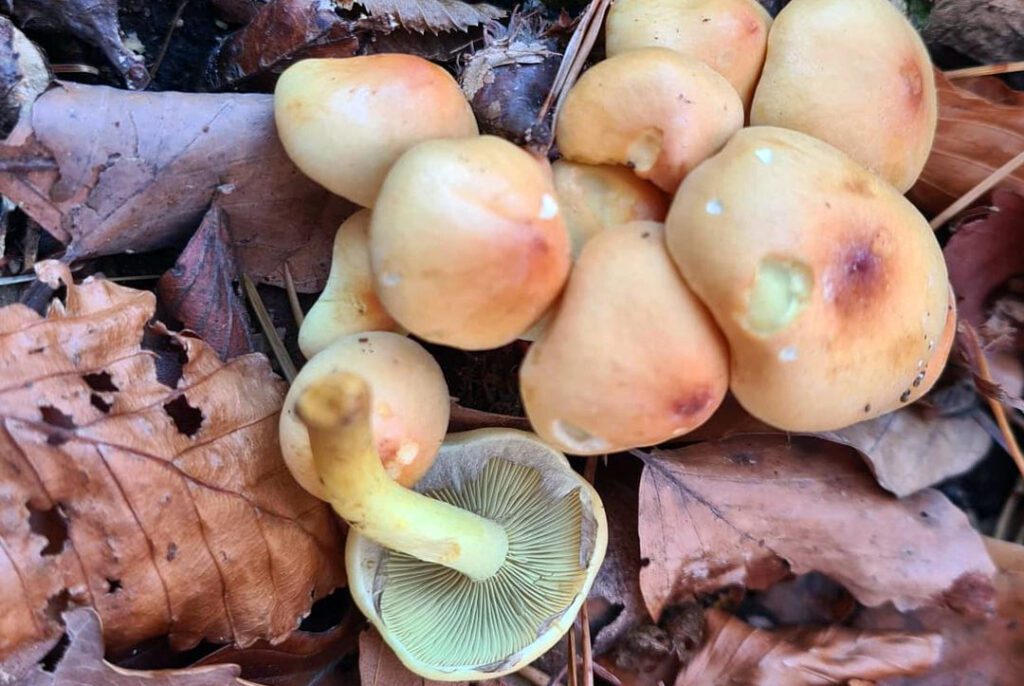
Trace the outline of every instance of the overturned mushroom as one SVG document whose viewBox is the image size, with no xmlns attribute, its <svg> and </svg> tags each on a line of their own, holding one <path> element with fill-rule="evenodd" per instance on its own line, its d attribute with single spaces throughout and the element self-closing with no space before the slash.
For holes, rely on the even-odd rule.
<svg viewBox="0 0 1024 686">
<path fill-rule="evenodd" d="M 353 374 L 336 374 L 311 384 L 298 399 L 297 413 L 309 430 L 314 460 L 332 507 L 351 524 L 346 559 L 353 599 L 406 666 L 424 677 L 450 681 L 496 677 L 523 667 L 551 647 L 572 624 L 603 559 L 607 538 L 605 515 L 597 492 L 570 468 L 565 458 L 527 433 L 508 430 L 483 430 L 451 437 L 415 493 L 390 481 L 376 452 L 370 423 L 371 393 L 365 381 Z"/>
<path fill-rule="evenodd" d="M 637 175 L 652 182 L 666 192 L 673 193 L 687 173 L 723 146 L 732 134 L 744 124 L 744 109 L 737 92 L 725 78 L 700 61 L 665 48 L 644 48 L 623 53 L 600 62 L 586 71 L 567 95 L 555 128 L 559 147 L 566 159 L 589 164 L 617 164 L 631 167 Z"/>
<path fill-rule="evenodd" d="M 375 292 L 370 265 L 368 234 L 370 215 L 369 210 L 360 210 L 347 219 L 337 231 L 334 243 L 330 274 L 323 292 L 307 314 L 300 328 L 298 342 L 301 351 L 307 358 L 311 358 L 336 340 L 351 334 L 369 331 L 398 331 L 402 329 L 385 310 Z"/>
<path fill-rule="evenodd" d="M 345 337 L 331 344 L 309 361 L 294 380 L 284 401 L 279 422 L 279 434 L 283 457 L 295 480 L 317 498 L 326 499 L 323 485 L 315 470 L 308 433 L 295 414 L 295 402 L 307 388 L 321 379 L 340 372 L 359 372 L 372 387 L 375 400 L 371 415 L 377 451 L 388 474 L 402 485 L 412 485 L 429 469 L 445 435 L 449 418 L 450 404 L 447 385 L 441 370 L 433 357 L 417 343 L 403 336 L 388 332 L 366 332 Z"/>
</svg>

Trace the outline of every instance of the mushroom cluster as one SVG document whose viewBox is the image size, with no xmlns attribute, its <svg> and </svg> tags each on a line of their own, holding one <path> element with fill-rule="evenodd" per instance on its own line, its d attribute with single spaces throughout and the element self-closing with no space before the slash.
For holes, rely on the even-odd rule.
<svg viewBox="0 0 1024 686">
<path fill-rule="evenodd" d="M 773 22 L 756 0 L 618 0 L 605 23 L 607 58 L 586 70 L 566 95 L 554 126 L 561 158 L 551 162 L 494 136 L 480 135 L 468 103 L 450 74 L 421 58 L 399 55 L 302 61 L 283 73 L 275 94 L 276 123 L 286 150 L 301 171 L 362 207 L 338 231 L 328 285 L 301 328 L 299 345 L 310 359 L 288 393 L 280 424 L 282 451 L 295 478 L 349 521 L 348 574 L 355 601 L 407 666 L 430 679 L 453 680 L 495 677 L 518 668 L 552 645 L 569 627 L 603 559 L 607 529 L 599 496 L 561 454 L 596 455 L 653 445 L 684 435 L 710 418 L 730 391 L 753 416 L 786 431 L 830 431 L 892 411 L 920 397 L 936 381 L 950 351 L 955 325 L 954 301 L 939 245 L 923 216 L 901 195 L 919 176 L 935 133 L 936 99 L 929 57 L 913 28 L 886 0 L 792 0 Z M 486 350 L 523 338 L 533 341 L 518 373 L 523 404 L 535 434 L 496 429 L 446 436 L 449 399 L 441 369 L 416 339 L 467 350 Z"/>
</svg>

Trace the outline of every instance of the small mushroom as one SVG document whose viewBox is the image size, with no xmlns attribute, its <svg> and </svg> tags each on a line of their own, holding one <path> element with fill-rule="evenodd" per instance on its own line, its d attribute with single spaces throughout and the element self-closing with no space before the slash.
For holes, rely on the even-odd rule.
<svg viewBox="0 0 1024 686">
<path fill-rule="evenodd" d="M 283 457 L 295 480 L 311 494 L 324 500 L 327 496 L 315 469 L 308 432 L 296 415 L 295 402 L 308 387 L 319 380 L 340 372 L 358 372 L 371 384 L 375 398 L 371 416 L 377 451 L 388 474 L 404 487 L 414 484 L 430 467 L 445 435 L 449 418 L 450 402 L 447 385 L 441 370 L 432 356 L 417 343 L 399 334 L 387 332 L 364 332 L 339 339 L 309 360 L 294 380 L 285 399 L 279 421 L 279 434 Z"/>
<path fill-rule="evenodd" d="M 731 357 L 731 390 L 747 411 L 768 424 L 790 431 L 831 431 L 892 411 L 920 397 L 927 389 L 926 376 L 946 361 L 936 357 L 949 316 L 948 278 L 941 249 L 927 222 L 913 206 L 890 185 L 832 146 L 799 132 L 771 127 L 755 127 L 741 130 L 719 154 L 705 162 L 682 185 L 672 204 L 667 222 L 668 248 L 688 284 L 710 309 L 729 342 Z"/>
<path fill-rule="evenodd" d="M 495 348 L 513 341 L 536 322 L 562 289 L 570 267 L 569 240 L 554 191 L 550 164 L 493 135 L 463 139 L 430 141 L 414 147 L 395 164 L 384 183 L 372 216 L 370 235 L 372 265 L 378 294 L 387 311 L 406 329 L 428 341 L 469 350 Z"/>
<path fill-rule="evenodd" d="M 420 57 L 402 54 L 378 54 L 358 57 L 302 60 L 285 70 L 277 82 L 274 95 L 275 120 L 279 137 L 289 157 L 302 172 L 332 192 L 365 207 L 372 207 L 381 184 L 389 168 L 402 153 L 417 143 L 431 139 L 470 136 L 478 133 L 475 117 L 455 79 L 442 68 Z"/>
<path fill-rule="evenodd" d="M 743 125 L 744 109 L 737 92 L 725 78 L 700 61 L 665 48 L 644 48 L 620 54 L 598 63 L 583 74 L 567 95 L 557 122 L 556 133 L 560 151 L 566 159 L 587 164 L 625 165 L 666 192 L 673 193 L 689 171 L 722 147 L 732 134 Z"/>
<path fill-rule="evenodd" d="M 830 143 L 895 186 L 901 192 L 907 191 L 919 176 L 929 155 L 937 126 L 937 97 L 931 60 L 923 41 L 908 20 L 887 0 L 793 0 L 777 16 L 769 36 L 765 66 L 751 107 L 751 124 L 783 127 L 798 130 Z"/>
<path fill-rule="evenodd" d="M 491 679 L 519 669 L 549 649 L 570 628 L 603 560 L 607 541 L 607 522 L 596 491 L 572 470 L 564 457 L 531 435 L 513 430 L 488 429 L 450 437 L 432 468 L 413 492 L 396 484 L 387 475 L 376 452 L 370 424 L 371 390 L 360 377 L 347 373 L 326 377 L 309 386 L 298 399 L 297 412 L 309 430 L 316 467 L 334 510 L 350 523 L 346 557 L 348 580 L 354 600 L 402 662 L 415 673 L 428 678 L 449 681 Z"/>
<path fill-rule="evenodd" d="M 400 327 L 386 311 L 376 295 L 370 265 L 368 229 L 369 231 L 370 210 L 360 210 L 347 219 L 337 231 L 334 242 L 330 273 L 323 292 L 307 314 L 299 331 L 298 345 L 308 360 L 336 340 L 355 333 L 370 331 L 401 331 Z"/>
<path fill-rule="evenodd" d="M 748 110 L 764 63 L 771 17 L 757 0 L 617 0 L 609 11 L 605 32 L 606 52 L 611 57 L 630 50 L 649 47 L 668 48 L 700 60 L 725 77 L 738 92 Z"/>
<path fill-rule="evenodd" d="M 663 226 L 655 222 L 635 222 L 599 232 L 586 243 L 570 277 L 569 282 L 552 320 L 529 350 L 520 369 L 520 384 L 525 410 L 536 432 L 555 447 L 573 454 L 600 454 L 655 444 L 691 431 L 707 420 L 721 403 L 728 388 L 728 357 L 726 343 L 706 308 L 683 282 L 666 249 Z"/>
<path fill-rule="evenodd" d="M 606 228 L 634 221 L 648 220 L 662 222 L 667 214 L 669 199 L 654 185 L 641 179 L 624 167 L 586 165 L 559 159 L 552 165 L 556 195 L 570 236 L 572 257 L 577 258 L 585 242 L 592 236 Z"/>
</svg>

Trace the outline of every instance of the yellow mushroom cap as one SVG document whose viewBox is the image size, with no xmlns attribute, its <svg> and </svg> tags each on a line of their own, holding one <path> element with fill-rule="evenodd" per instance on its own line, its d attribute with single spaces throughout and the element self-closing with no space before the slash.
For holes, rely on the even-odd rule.
<svg viewBox="0 0 1024 686">
<path fill-rule="evenodd" d="M 648 220 L 662 222 L 667 214 L 669 200 L 656 186 L 639 178 L 625 167 L 580 164 L 559 159 L 552 165 L 556 195 L 570 236 L 573 259 L 577 257 L 588 239 L 604 229 L 633 221 Z"/>
<path fill-rule="evenodd" d="M 508 344 L 532 325 L 558 295 L 569 271 L 569 240 L 555 194 L 549 162 L 535 158 L 507 141 L 489 135 L 472 138 L 432 141 L 415 146 L 395 164 L 384 183 L 371 222 L 371 257 L 378 295 L 389 313 L 404 327 L 425 340 L 465 349 L 486 349 Z"/>
<path fill-rule="evenodd" d="M 609 11 L 605 32 L 606 51 L 609 57 L 628 51 L 649 47 L 668 48 L 700 60 L 722 75 L 733 85 L 748 109 L 764 62 L 771 17 L 756 0 L 617 0 Z"/>
<path fill-rule="evenodd" d="M 948 318 L 948 278 L 941 250 L 926 220 L 901 194 L 838 150 L 805 134 L 780 128 L 758 127 L 741 130 L 720 153 L 706 162 L 682 184 L 667 218 L 668 248 L 687 282 L 709 308 L 728 340 L 731 354 L 731 389 L 744 408 L 763 421 L 789 431 L 816 431 L 837 429 L 893 410 L 921 396 Z"/>
<path fill-rule="evenodd" d="M 555 447 L 573 454 L 599 454 L 655 444 L 688 432 L 706 421 L 720 404 L 728 388 L 728 360 L 726 344 L 708 311 L 682 280 L 667 252 L 662 225 L 654 222 L 633 222 L 598 233 L 585 244 L 553 319 L 530 348 L 520 370 L 520 386 L 526 412 L 536 432 Z"/>
<path fill-rule="evenodd" d="M 344 221 L 337 231 L 334 241 L 330 274 L 323 292 L 307 314 L 300 328 L 298 342 L 301 350 L 308 360 L 333 342 L 348 335 L 369 331 L 400 331 L 400 327 L 386 311 L 376 295 L 370 266 L 369 235 L 370 210 L 360 210 Z"/>
<path fill-rule="evenodd" d="M 378 452 L 388 474 L 403 486 L 413 485 L 429 469 L 446 433 L 450 407 L 447 385 L 439 366 L 430 354 L 418 344 L 404 336 L 388 332 L 366 332 L 345 337 L 335 342 L 313 357 L 302 369 L 291 386 L 284 402 L 279 421 L 279 436 L 284 459 L 295 480 L 317 498 L 327 499 L 315 468 L 307 430 L 296 415 L 295 403 L 312 382 L 338 372 L 356 373 L 366 379 L 373 392 L 372 425 Z"/>
<path fill-rule="evenodd" d="M 731 135 L 743 125 L 744 111 L 738 94 L 725 78 L 700 61 L 665 48 L 645 48 L 620 54 L 598 63 L 586 71 L 568 93 L 557 122 L 556 133 L 560 151 L 567 160 L 591 164 L 615 164 L 631 167 L 637 175 L 652 182 L 666 192 L 673 193 L 687 173 L 723 146 Z"/>
<path fill-rule="evenodd" d="M 751 109 L 751 124 L 792 128 L 832 144 L 904 192 L 914 184 L 924 166 L 933 142 L 937 121 L 937 97 L 930 57 L 916 30 L 888 0 L 793 0 L 777 17 L 770 31 L 766 61 Z"/>
<path fill-rule="evenodd" d="M 287 68 L 277 82 L 274 95 L 275 119 L 279 137 L 290 158 L 302 172 L 334 193 L 365 207 L 372 207 L 384 177 L 395 160 L 411 146 L 426 140 L 474 135 L 479 131 L 471 108 L 454 78 L 442 68 L 420 57 L 402 54 L 379 54 L 339 59 L 310 59 L 301 61 Z"/>
</svg>

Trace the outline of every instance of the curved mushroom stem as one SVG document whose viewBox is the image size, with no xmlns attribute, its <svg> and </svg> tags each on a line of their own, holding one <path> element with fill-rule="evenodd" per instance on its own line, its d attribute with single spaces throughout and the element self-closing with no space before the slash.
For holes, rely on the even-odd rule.
<svg viewBox="0 0 1024 686">
<path fill-rule="evenodd" d="M 508 549 L 508 539 L 504 528 L 492 521 L 400 486 L 387 475 L 376 450 L 370 420 L 370 390 L 363 378 L 349 373 L 338 373 L 326 377 L 312 384 L 296 403 L 297 414 L 308 429 L 315 465 L 333 509 L 361 534 L 389 549 L 454 569 L 477 581 L 492 577 L 504 563 Z"/>
</svg>

